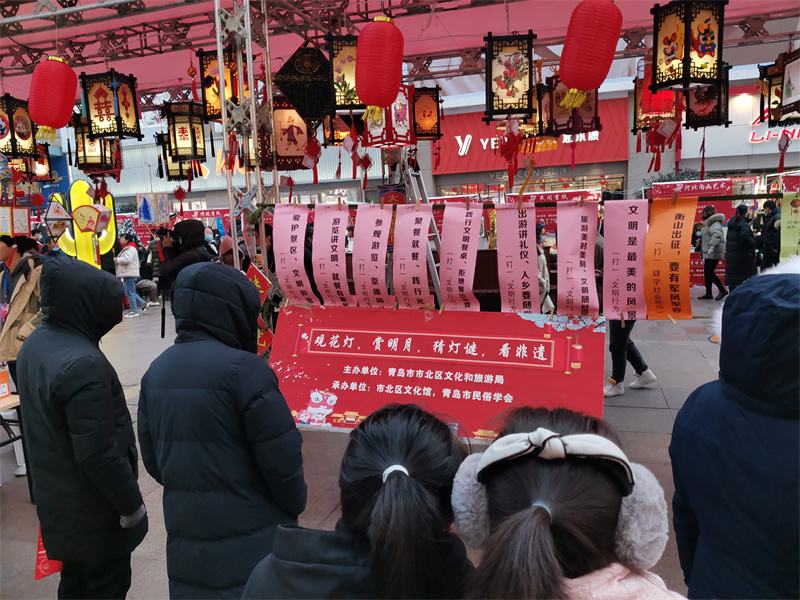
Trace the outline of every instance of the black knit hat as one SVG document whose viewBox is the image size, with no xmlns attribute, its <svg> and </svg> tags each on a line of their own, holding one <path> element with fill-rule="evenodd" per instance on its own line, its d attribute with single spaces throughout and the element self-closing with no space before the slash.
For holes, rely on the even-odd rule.
<svg viewBox="0 0 800 600">
<path fill-rule="evenodd" d="M 764 203 L 763 207 L 765 208 L 769 208 L 771 210 L 775 210 L 777 206 L 775 202 L 772 200 L 768 200 Z"/>
</svg>

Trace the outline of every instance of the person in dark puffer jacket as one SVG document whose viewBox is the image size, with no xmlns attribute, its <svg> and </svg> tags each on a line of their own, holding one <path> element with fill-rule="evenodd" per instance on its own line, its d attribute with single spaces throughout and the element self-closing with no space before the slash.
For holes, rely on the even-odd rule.
<svg viewBox="0 0 800 600">
<path fill-rule="evenodd" d="M 142 456 L 147 471 L 164 487 L 163 504 L 167 534 L 167 564 L 170 598 L 240 598 L 247 579 L 257 562 L 272 550 L 276 528 L 281 524 L 294 524 L 307 503 L 301 451 L 302 439 L 270 367 L 256 355 L 257 318 L 260 305 L 257 288 L 240 272 L 219 263 L 201 263 L 183 268 L 175 285 L 174 306 L 177 336 L 174 344 L 154 361 L 142 379 L 138 413 L 138 427 Z"/>
<path fill-rule="evenodd" d="M 794 257 L 779 266 L 743 283 L 733 291 L 723 307 L 719 380 L 705 384 L 692 393 L 676 417 L 670 447 L 675 493 L 673 499 L 674 528 L 681 566 L 688 586 L 688 598 L 798 598 L 800 587 L 800 387 L 797 368 L 800 351 L 800 257 Z"/>
</svg>

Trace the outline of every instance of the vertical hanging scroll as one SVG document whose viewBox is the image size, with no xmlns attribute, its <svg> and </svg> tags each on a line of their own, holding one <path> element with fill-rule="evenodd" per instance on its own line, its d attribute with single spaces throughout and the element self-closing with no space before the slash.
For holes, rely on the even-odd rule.
<svg viewBox="0 0 800 600">
<path fill-rule="evenodd" d="M 289 205 L 277 204 L 275 208 L 273 230 L 274 253 L 276 262 L 276 274 L 285 297 L 292 303 L 305 306 L 318 305 L 319 302 L 311 290 L 311 286 L 304 267 L 304 254 L 305 232 L 308 219 L 308 205 Z"/>
<path fill-rule="evenodd" d="M 357 210 L 357 225 L 354 236 L 353 259 L 353 277 L 359 306 L 369 308 L 377 308 L 394 307 L 395 299 L 388 292 L 386 284 L 386 259 L 389 233 L 394 209 L 391 205 L 384 207 L 377 205 L 360 205 Z"/>
<path fill-rule="evenodd" d="M 423 205 L 397 205 L 394 238 L 393 284 L 399 307 L 406 309 L 415 309 L 433 305 L 434 301 L 429 289 L 427 265 L 427 253 L 428 233 L 432 216 L 432 207 L 428 204 Z"/>
<path fill-rule="evenodd" d="M 349 212 L 340 208 L 336 205 L 317 205 L 315 209 L 315 226 L 312 246 L 314 259 L 313 264 L 315 282 L 325 306 L 356 306 L 356 301 L 350 293 L 347 279 L 345 247 Z"/>
<path fill-rule="evenodd" d="M 558 313 L 563 314 L 570 314 L 578 316 L 597 316 L 599 311 L 599 305 L 594 268 L 594 258 L 598 219 L 598 201 L 582 201 L 580 202 L 559 202 L 557 208 L 559 257 L 558 264 Z"/>
<path fill-rule="evenodd" d="M 603 282 L 604 315 L 609 319 L 637 320 L 646 318 L 644 283 L 644 252 L 647 229 L 648 200 L 634 200 L 607 201 L 604 206 L 604 228 L 605 236 Z"/>
<path fill-rule="evenodd" d="M 473 285 L 480 231 L 480 223 L 482 208 L 478 210 L 467 210 L 465 206 L 457 204 L 449 204 L 445 207 L 439 272 L 442 294 L 442 300 L 448 310 L 480 311 L 480 306 L 473 292 Z"/>
<path fill-rule="evenodd" d="M 496 205 L 497 250 L 498 272 L 502 307 L 500 312 L 523 313 L 540 313 L 538 279 L 538 259 L 536 237 L 536 224 L 535 207 L 531 202 L 523 205 Z"/>
</svg>

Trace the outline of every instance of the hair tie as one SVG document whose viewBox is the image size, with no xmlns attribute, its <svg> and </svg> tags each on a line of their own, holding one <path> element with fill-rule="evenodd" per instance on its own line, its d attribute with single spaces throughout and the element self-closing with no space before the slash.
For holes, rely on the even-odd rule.
<svg viewBox="0 0 800 600">
<path fill-rule="evenodd" d="M 545 509 L 550 519 L 552 525 L 553 519 L 552 514 L 550 508 L 546 505 L 539 501 L 535 501 L 537 502 L 532 503 L 531 507 L 541 507 Z"/>
<path fill-rule="evenodd" d="M 383 483 L 385 483 L 389 474 L 396 471 L 400 471 L 407 476 L 409 476 L 407 469 L 401 465 L 396 464 L 389 467 L 383 472 L 382 479 Z"/>
</svg>

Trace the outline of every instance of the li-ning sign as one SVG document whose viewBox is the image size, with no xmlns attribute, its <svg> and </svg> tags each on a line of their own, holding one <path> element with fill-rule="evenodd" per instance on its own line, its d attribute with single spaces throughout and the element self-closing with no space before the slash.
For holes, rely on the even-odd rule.
<svg viewBox="0 0 800 600">
<path fill-rule="evenodd" d="M 800 127 L 796 127 L 794 128 L 790 128 L 768 129 L 764 134 L 760 135 L 755 131 L 751 131 L 749 141 L 753 144 L 760 143 L 772 140 L 778 140 L 785 130 L 789 138 L 795 140 L 800 139 Z M 768 109 L 765 109 L 763 117 L 763 122 L 758 117 L 751 122 L 751 126 L 754 127 L 767 123 L 768 119 Z"/>
<path fill-rule="evenodd" d="M 563 134 L 561 141 L 564 144 L 570 144 L 573 142 L 586 142 L 599 141 L 599 131 L 590 131 L 576 134 Z M 458 156 L 463 157 L 467 155 L 472 145 L 473 139 L 472 133 L 464 136 L 458 135 L 454 136 L 458 146 Z M 481 146 L 482 150 L 495 150 L 499 149 L 499 137 L 486 137 L 477 139 Z"/>
</svg>

